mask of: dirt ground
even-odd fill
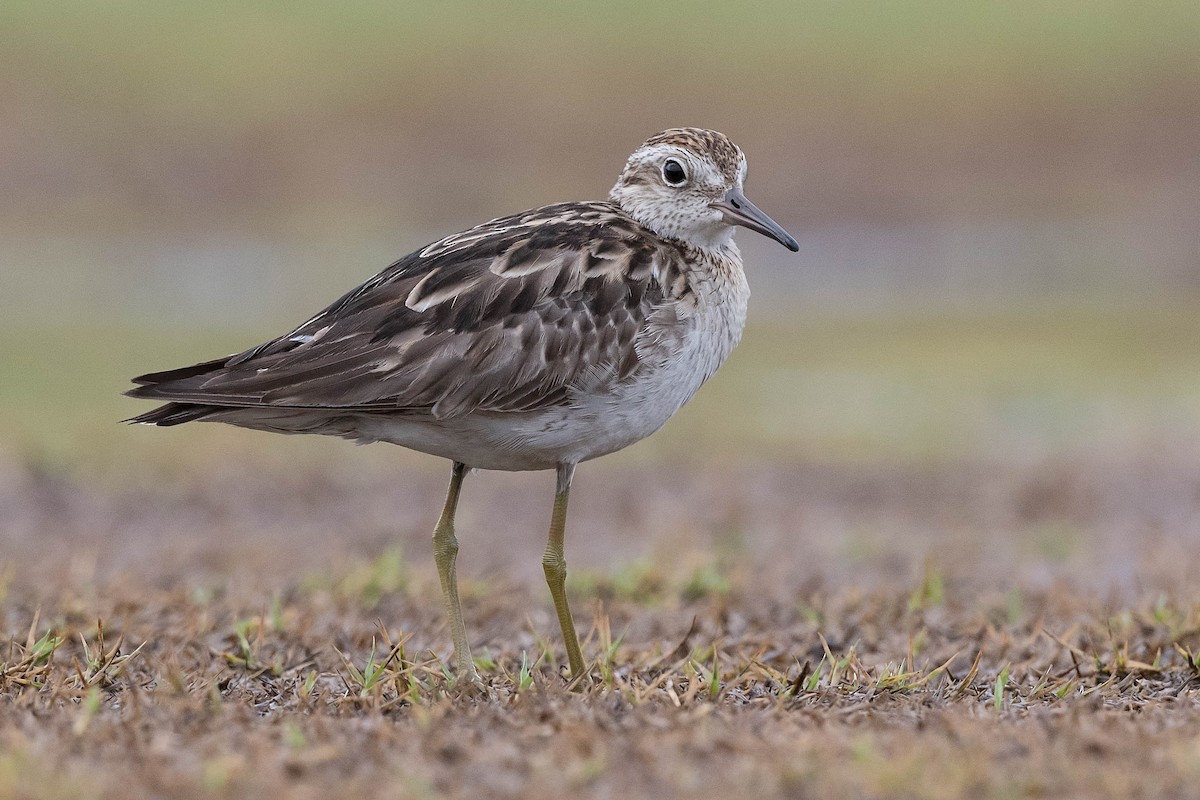
[[[591,670],[587,680],[572,687],[539,562],[551,491],[550,475],[470,475],[458,521],[465,614],[487,693],[467,693],[448,676],[449,646],[428,539],[446,478],[427,461],[383,472],[347,466],[353,459],[281,471],[247,463],[150,480],[85,480],[12,459],[0,461],[0,542],[4,547],[0,692],[0,797],[815,797],[1154,797],[1194,795],[1200,774],[1200,599],[1200,471],[1192,453],[1167,448],[1137,457],[913,467],[602,462],[580,469],[568,533],[569,589]]]

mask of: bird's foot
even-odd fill
[[[448,688],[450,694],[460,697],[480,698],[488,695],[489,691],[488,687],[479,674],[474,665],[470,664],[466,669],[460,666]]]
[[[565,687],[567,691],[581,693],[594,686],[596,682],[589,670],[583,670],[573,674],[564,669],[561,673],[566,681]]]

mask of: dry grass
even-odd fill
[[[589,680],[573,687],[562,676],[564,658],[536,564],[548,488],[536,476],[472,476],[460,522],[466,613],[488,692],[464,693],[447,673],[448,644],[424,529],[435,510],[443,476],[413,469],[403,480],[328,470],[274,476],[249,464],[142,488],[106,488],[9,464],[0,483],[7,588],[1,617],[9,642],[0,655],[0,797],[618,796],[1119,797],[1186,794],[1200,775],[1199,695],[1200,599],[1194,585],[1200,497],[1193,461],[1144,461],[911,469],[735,466],[722,472],[682,467],[589,468],[582,473],[568,550],[576,615],[592,662]]]

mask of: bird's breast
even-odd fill
[[[621,449],[655,432],[673,416],[719,368],[739,341],[745,324],[749,291],[739,269],[733,281],[721,276],[696,283],[694,301],[687,304],[669,303],[654,309],[637,340],[639,366],[630,377],[594,394],[579,394],[572,399],[571,410],[590,431],[581,447],[587,451],[581,461]]]

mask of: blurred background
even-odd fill
[[[119,396],[130,376],[239,350],[287,329],[396,258],[429,241],[488,218],[558,200],[604,198],[628,154],[651,133],[679,124],[717,128],[738,142],[750,158],[749,195],[801,241],[797,256],[745,231],[739,237],[755,294],[745,342],[719,376],[660,435],[594,468],[603,474],[734,462],[943,469],[962,464],[1131,463],[1169,459],[1194,466],[1200,428],[1200,10],[1195,3],[1134,1],[962,3],[958,1],[538,4],[525,2],[34,2],[5,0],[0,17],[0,453],[9,474],[56,474],[85,485],[188,483],[199,471],[251,464],[256,475],[286,474],[300,464],[339,467],[355,478],[383,469],[393,476],[443,473],[436,459],[196,425],[159,432],[115,424],[149,406]]]

